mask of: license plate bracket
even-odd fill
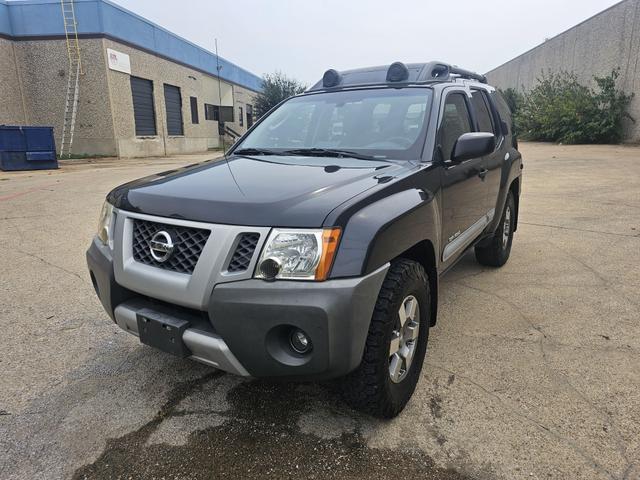
[[[182,358],[188,357],[191,353],[187,346],[183,342],[182,338],[185,330],[190,326],[190,322],[186,320],[180,319],[149,309],[142,309],[137,312],[136,316],[139,336],[141,343],[145,344]]]

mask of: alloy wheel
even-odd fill
[[[415,296],[409,295],[401,303],[398,313],[398,319],[392,334],[389,351],[389,372],[391,380],[395,383],[399,383],[407,376],[415,353],[418,339],[420,314],[419,305],[418,301]]]

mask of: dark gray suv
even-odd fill
[[[479,75],[439,62],[400,64],[324,74],[324,78],[302,95],[287,99],[262,118],[222,158],[137,180],[110,191],[103,209],[97,235],[86,254],[94,288],[113,322],[148,345],[178,356],[190,358],[238,375],[309,380],[341,377],[346,399],[356,407],[381,417],[393,417],[403,409],[417,385],[427,347],[429,329],[437,323],[438,279],[472,248],[480,264],[498,267],[507,262],[517,224],[522,163],[511,129],[510,112],[500,94]]]

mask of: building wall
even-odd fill
[[[0,37],[0,124],[25,124],[25,107],[23,103],[23,96],[21,90],[21,84],[16,66],[16,62],[14,46],[14,42]]]
[[[40,40],[26,41],[14,41],[18,68],[26,110],[26,117],[22,123],[29,125],[53,126],[56,143],[59,151],[63,124],[68,81],[68,56],[65,40]],[[103,54],[102,39],[86,39],[81,41],[81,51],[84,73],[79,80],[79,98],[72,150],[72,154],[105,155],[113,155],[117,153],[112,119],[110,110]]]
[[[558,72],[562,70],[575,72],[581,82],[585,84],[593,84],[593,76],[609,75],[614,68],[620,68],[619,87],[628,93],[635,93],[629,112],[636,120],[636,124],[628,120],[625,124],[625,139],[631,142],[640,142],[640,52],[640,0],[625,0],[531,50],[487,73],[489,82],[500,88],[530,89],[544,70]]]
[[[220,88],[222,97],[221,102],[218,82],[216,78],[198,71],[109,39],[104,39],[104,53],[108,48],[130,55],[131,75],[153,81],[157,136],[136,137],[130,81],[129,74],[106,68],[106,72],[118,154],[122,157],[130,157],[154,155],[169,155],[179,153],[200,152],[219,147],[218,122],[205,119],[205,103],[214,105],[233,106],[235,111],[234,122],[227,125],[240,133],[246,132],[246,121],[241,128],[237,116],[236,97],[247,103],[254,96],[252,91],[221,81]],[[184,136],[171,136],[167,134],[164,94],[164,84],[169,84],[180,88],[182,100],[182,112]],[[192,123],[190,97],[197,98],[199,124]]]
[[[73,154],[120,155],[124,157],[158,155],[206,151],[219,145],[218,122],[205,119],[204,103],[234,107],[234,121],[227,124],[238,133],[246,131],[246,106],[261,87],[261,78],[228,61],[107,0],[78,0],[74,3],[84,69],[79,85],[79,102],[72,150]],[[61,9],[59,0],[24,0],[7,2],[0,0],[0,123],[53,126],[58,149],[61,144],[68,76],[68,60]],[[106,52],[107,47],[128,54],[131,60],[132,74],[153,81],[157,134],[152,137],[136,137],[129,75],[109,69]],[[171,137],[166,134],[166,115],[164,101],[164,82],[181,88],[184,135]],[[199,123],[191,122],[190,96],[197,97]],[[242,126],[238,117],[240,105],[243,112]],[[217,74],[222,78],[220,98]]]

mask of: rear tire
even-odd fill
[[[475,246],[475,254],[476,258],[479,263],[486,266],[499,267],[503,266],[509,258],[513,240],[513,228],[515,224],[515,218],[516,212],[513,192],[509,191],[505,204],[505,207],[499,225],[494,234],[487,243],[482,246]]]
[[[400,259],[392,263],[381,288],[374,310],[364,351],[362,362],[356,370],[343,379],[342,391],[346,401],[354,408],[380,418],[393,418],[402,411],[412,395],[419,379],[426,351],[430,324],[430,298],[427,274],[419,263],[406,259]]]

